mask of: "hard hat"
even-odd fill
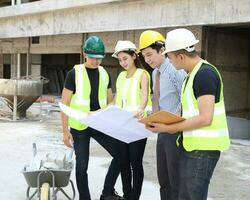
[[[92,58],[104,58],[105,54],[105,47],[103,42],[102,39],[96,36],[90,36],[85,42],[83,46],[83,50],[87,57]]]
[[[141,50],[157,42],[161,42],[163,45],[165,41],[165,39],[159,32],[150,30],[148,30],[143,32],[142,32],[140,36],[139,45],[139,49]]]
[[[197,40],[192,32],[187,29],[181,28],[177,29],[175,29],[167,33],[167,38],[165,44],[165,51],[162,53],[164,54],[175,51],[183,49],[189,52],[191,52],[195,50],[195,49],[194,45],[198,43],[200,41],[198,40]]]
[[[128,51],[130,50],[136,52],[136,48],[135,44],[130,41],[120,41],[122,40],[118,41],[115,47],[115,51],[112,55],[112,57],[113,57],[117,58],[118,54],[123,51]]]

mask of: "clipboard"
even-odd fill
[[[155,113],[138,121],[145,124],[146,124],[150,122],[152,122],[167,124],[171,124],[183,121],[186,119],[182,117],[170,112],[164,111],[159,111]]]

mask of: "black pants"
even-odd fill
[[[91,128],[87,128],[86,130],[80,131],[72,129],[70,131],[73,137],[74,142],[74,146],[76,158],[76,180],[77,186],[79,193],[79,200],[91,200],[88,183],[88,177],[87,173],[89,158],[89,146],[91,137],[95,139],[100,145],[106,149],[109,153],[116,161],[118,166],[121,170],[121,176],[126,177],[130,172],[129,163],[126,158],[123,157],[123,154],[120,153],[119,146],[120,141],[117,140],[98,131]],[[124,192],[123,190],[124,194],[128,194],[132,191],[129,190],[129,184],[127,187],[125,183]],[[112,174],[112,169],[109,173]],[[122,180],[126,180],[123,177]]]
[[[160,192],[161,200],[174,200],[178,199],[179,175],[178,168],[179,156],[179,152],[178,148],[176,144],[176,140],[179,134],[172,134],[160,133],[159,135],[158,133],[157,146],[157,171],[158,179],[160,187]]]
[[[123,143],[125,142],[120,142],[119,149],[120,147],[120,153],[125,159],[126,155],[130,163],[130,166],[132,170],[132,177],[131,174],[125,177],[124,176],[125,180],[121,180],[127,185],[129,184],[131,188],[132,187],[131,194],[128,196],[125,195],[125,198],[131,200],[139,200],[141,192],[143,180],[144,178],[143,161],[143,157],[145,149],[147,139],[141,139],[143,140],[136,141],[129,144]],[[107,174],[105,180],[103,192],[103,195],[107,195],[111,194],[114,190],[114,186],[116,182],[118,176],[120,172],[119,166],[116,159],[113,159],[110,166]],[[133,179],[133,184],[132,181]],[[131,185],[132,182],[132,186]]]

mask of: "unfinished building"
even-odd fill
[[[186,27],[193,31],[200,40],[198,50],[201,56],[217,66],[221,72],[224,82],[225,101],[229,124],[233,137],[250,138],[250,127],[249,123],[250,115],[250,17],[250,0],[235,1],[231,0],[203,0],[199,1],[193,0],[157,0],[153,1],[147,0],[78,0],[71,1],[65,0],[43,0],[39,1],[17,0],[0,0],[0,78],[8,79],[21,76],[44,76],[51,81],[43,88],[43,94],[60,95],[62,90],[65,77],[68,70],[83,60],[81,45],[89,35],[96,35],[101,36],[107,46],[107,55],[103,61],[103,64],[111,74],[113,87],[117,76],[121,69],[115,59],[111,57],[117,40],[130,40],[138,45],[140,33],[147,29],[159,30],[164,36],[168,30],[178,27]]]

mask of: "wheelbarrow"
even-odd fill
[[[43,159],[41,161],[38,168],[34,168],[35,170],[31,169],[29,165],[25,165],[24,169],[22,171],[28,185],[27,191],[26,192],[26,196],[27,200],[32,200],[35,196],[36,194],[38,200],[57,200],[57,194],[59,191],[69,200],[74,200],[75,198],[75,190],[73,182],[70,179],[71,172],[73,168],[73,161],[66,161],[64,158],[63,163],[63,167],[56,169],[55,169],[54,165],[53,167],[48,165],[47,161],[47,166]],[[69,184],[70,183],[72,191],[72,197],[71,197],[67,194],[63,188],[68,186]],[[34,142],[33,144],[33,155],[35,158],[36,154],[36,146]],[[73,151],[73,150],[72,150],[71,155],[72,157]],[[30,191],[33,190],[32,192]]]

